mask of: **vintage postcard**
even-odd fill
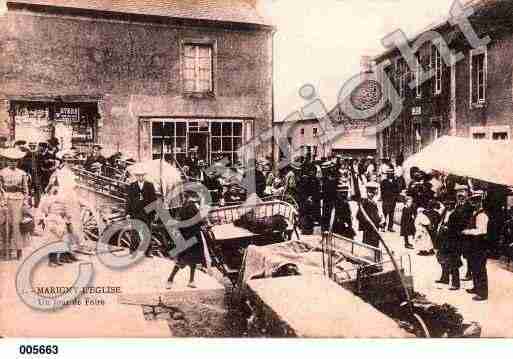
[[[0,338],[513,338],[513,169],[512,119],[513,109],[513,0],[325,0],[313,2],[291,0],[5,0],[0,1]],[[52,354],[53,347],[20,346],[20,355]]]

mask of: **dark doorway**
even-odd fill
[[[209,159],[209,133],[189,133],[189,142],[188,146],[189,150],[195,147],[199,148],[198,149],[198,160],[203,160],[208,163],[210,162]]]

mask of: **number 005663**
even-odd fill
[[[20,345],[19,348],[19,353],[22,355],[47,355],[58,354],[58,346],[56,345]]]

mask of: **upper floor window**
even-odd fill
[[[412,73],[413,80],[415,85],[415,97],[419,99],[422,98],[422,86],[420,76],[422,67],[421,66],[419,62],[419,65]]]
[[[300,129],[300,134],[303,135],[305,134],[305,129],[303,128]]]
[[[442,85],[443,67],[441,55],[436,46],[432,44],[432,50],[431,54],[432,58],[431,58],[433,74],[433,94],[437,95],[441,94],[442,90]]]
[[[487,54],[486,48],[471,50],[470,55],[470,98],[471,104],[483,104],[486,100],[486,92],[487,70]]]
[[[313,130],[313,137],[317,137],[318,133],[318,128],[314,127]]]
[[[408,67],[404,59],[404,58],[401,57],[397,59],[396,64],[396,76],[399,95],[401,98],[405,97],[406,87],[407,82],[408,70],[407,72]]]
[[[184,63],[183,61],[184,71],[183,79],[184,83],[184,91],[190,93],[208,93],[213,92],[213,47],[209,44],[183,44],[184,58]]]

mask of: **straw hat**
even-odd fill
[[[11,160],[19,160],[25,157],[26,155],[26,153],[22,151],[17,148],[9,148],[5,149],[0,152],[0,156],[4,157]]]

